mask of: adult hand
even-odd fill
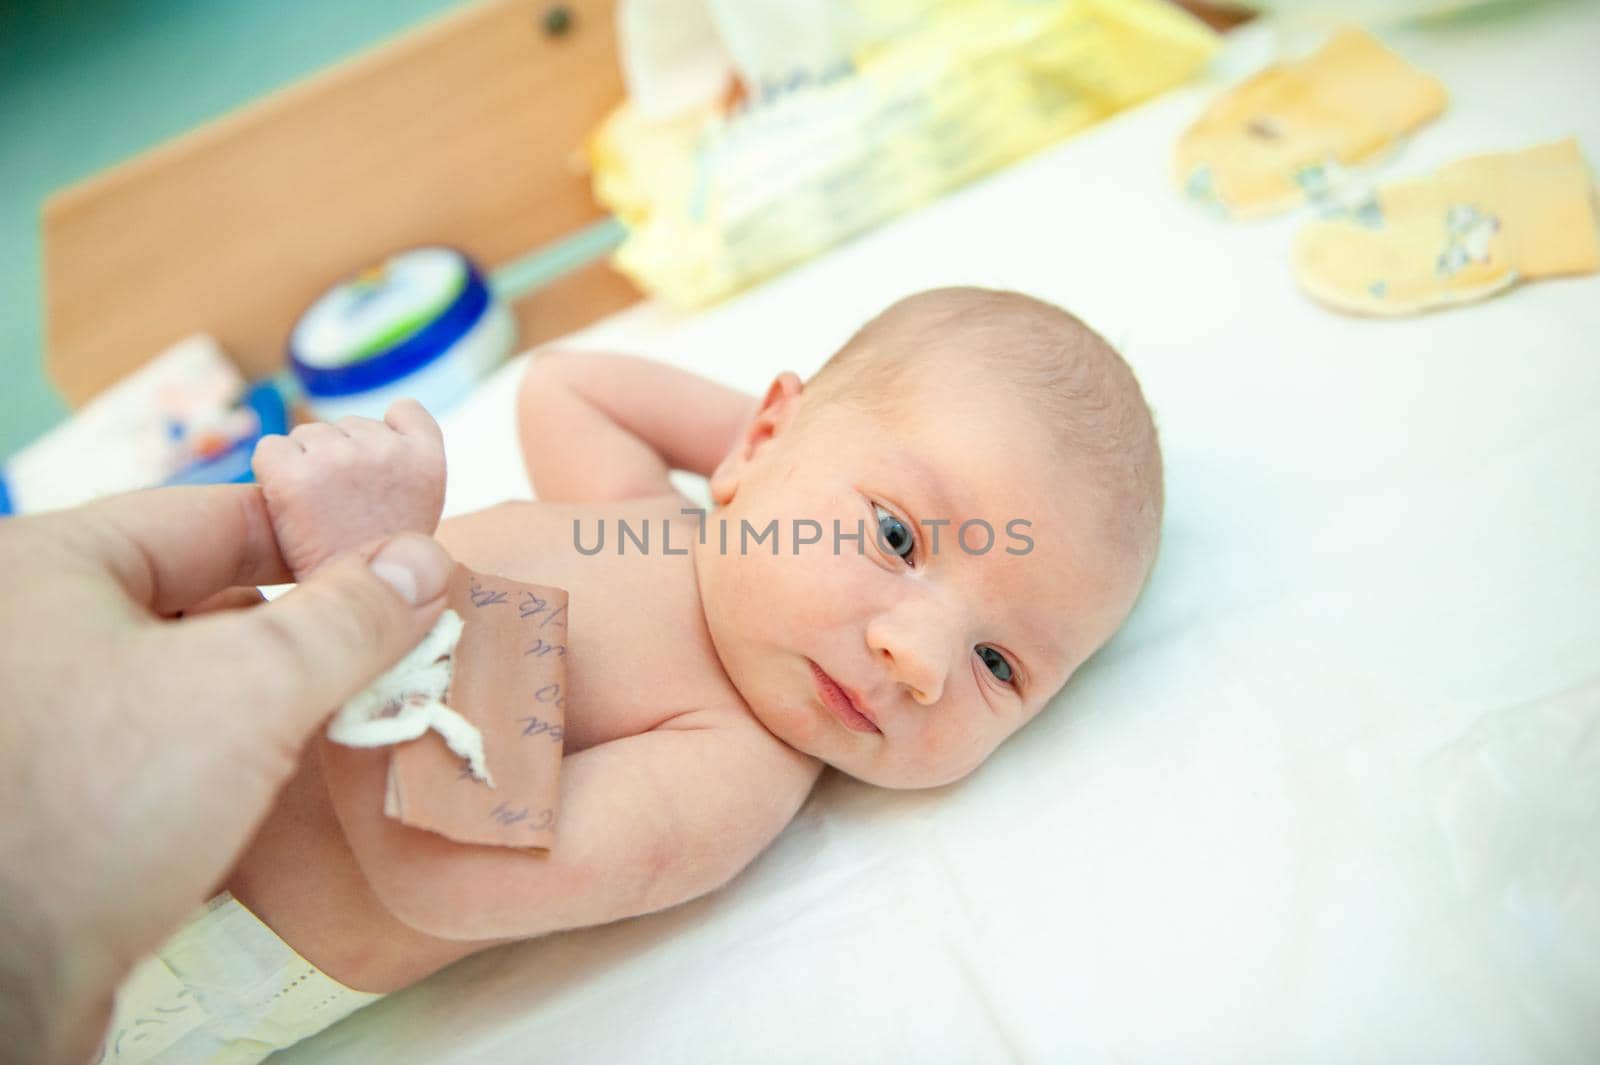
[[[450,560],[432,539],[404,534],[329,563],[296,589],[273,603],[236,610],[239,587],[289,581],[260,492],[254,485],[144,491],[71,511],[0,522],[0,1026],[9,1041],[0,1058],[43,1062],[92,1053],[115,985],[137,959],[154,948],[222,879],[296,765],[303,744],[328,714],[417,643],[441,613]]]

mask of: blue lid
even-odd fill
[[[363,393],[404,378],[437,359],[478,322],[490,305],[490,292],[478,268],[465,256],[449,248],[424,248],[397,255],[378,267],[329,291],[304,313],[291,335],[288,359],[308,396],[333,397]]]
[[[0,472],[0,516],[7,516],[13,514],[13,508],[6,482],[3,472]]]

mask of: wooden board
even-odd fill
[[[584,138],[622,97],[611,0],[572,0],[568,31],[551,35],[544,26],[548,4],[517,0],[489,0],[463,9],[55,195],[44,207],[43,233],[48,374],[71,404],[82,402],[185,335],[210,331],[251,377],[280,370],[289,329],[299,314],[324,288],[396,249],[435,242],[456,246],[492,268],[599,219],[580,154]],[[604,265],[594,265],[534,293],[516,306],[524,346],[564,333],[639,299],[637,289]]]

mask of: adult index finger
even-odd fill
[[[294,579],[281,555],[261,491],[257,485],[212,485],[158,488],[108,498],[77,509],[24,520],[50,524],[52,532],[95,567],[100,568],[122,585],[129,597],[158,614],[169,614],[189,607],[228,587],[283,583]]]

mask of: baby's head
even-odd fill
[[[929,787],[962,778],[1039,710],[1126,619],[1154,560],[1162,510],[1161,459],[1154,426],[1136,380],[1123,360],[1093,330],[1054,306],[1014,293],[954,287],[900,300],[861,329],[807,384],[782,374],[710,482],[718,520],[729,531],[726,551],[713,535],[695,549],[702,599],[713,640],[727,673],[760,721],[781,740],[867,782],[893,787]],[[756,540],[775,521],[776,537]]]

